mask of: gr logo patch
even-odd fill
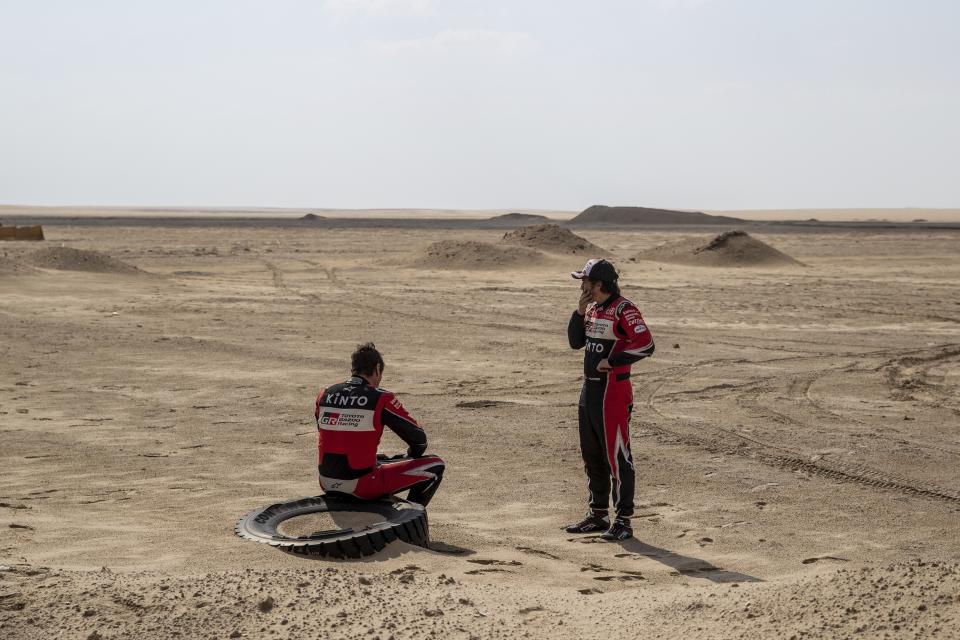
[[[634,333],[638,334],[642,333],[647,330],[647,327],[643,324],[637,324],[634,328]]]
[[[354,427],[359,426],[363,416],[343,412],[339,413],[325,411],[321,417],[320,424],[324,425],[342,427]]]

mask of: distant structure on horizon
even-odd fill
[[[0,240],[5,241],[40,241],[44,240],[43,230],[41,225],[20,226],[8,226],[4,227],[0,223]]]
[[[711,215],[700,212],[681,211],[642,207],[593,205],[583,211],[568,222],[568,224],[619,224],[623,225],[644,224],[727,224],[745,222],[739,218]]]

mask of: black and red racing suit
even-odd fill
[[[633,303],[619,295],[612,295],[606,301],[589,305],[584,316],[574,310],[568,325],[569,345],[575,349],[585,348],[584,365],[584,381],[578,407],[580,446],[588,479],[589,505],[594,512],[603,514],[607,512],[612,489],[614,508],[618,517],[633,516],[635,474],[630,446],[629,423],[632,410],[633,392],[629,378],[632,364],[653,354],[655,347],[652,337],[639,310]],[[597,366],[606,359],[612,368],[608,371],[598,371]]]
[[[393,393],[373,386],[360,376],[354,376],[344,382],[321,390],[316,399],[315,414],[318,431],[318,460],[319,482],[326,493],[346,494],[363,499],[375,499],[410,489],[409,500],[426,506],[440,484],[445,466],[441,458],[432,455],[423,456],[428,442],[425,432],[407,412]],[[377,451],[385,425],[409,445],[407,457],[387,459],[378,458]]]

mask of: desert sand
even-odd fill
[[[565,326],[579,294],[568,274],[589,257],[543,246],[518,248],[536,259],[512,262],[429,259],[432,244],[470,248],[474,257],[505,248],[503,229],[420,229],[135,226],[46,224],[46,242],[0,245],[0,638],[598,638],[960,638],[960,232],[945,230],[749,231],[751,237],[801,263],[701,266],[644,259],[658,245],[702,247],[710,231],[574,229],[621,268],[624,293],[640,306],[658,346],[654,356],[634,366],[635,411],[631,429],[637,476],[636,539],[614,545],[560,531],[585,511],[585,482],[578,451],[576,406],[583,356],[566,345]],[[234,537],[234,521],[258,505],[317,493],[313,399],[318,387],[347,377],[350,350],[371,339],[387,358],[384,386],[396,392],[430,435],[430,447],[449,463],[444,483],[429,509],[432,549],[397,544],[363,561],[304,559]],[[387,434],[383,449],[398,453],[402,443]]]

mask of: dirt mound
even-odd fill
[[[586,209],[571,220],[569,224],[619,224],[623,225],[644,224],[666,225],[671,224],[726,224],[742,222],[742,220],[730,217],[709,215],[700,212],[680,211],[641,207],[612,207],[601,205],[595,205]]]
[[[89,250],[81,250],[65,247],[49,247],[37,251],[26,256],[24,261],[36,267],[58,270],[80,271],[125,274],[145,274],[142,270],[102,253]]]
[[[22,262],[6,256],[0,256],[0,275],[22,275],[36,272],[36,270],[29,266],[22,263]]]
[[[500,637],[551,638],[619,637],[618,628],[633,629],[655,618],[655,628],[661,637],[708,638],[776,637],[781,638],[957,638],[960,628],[957,606],[960,601],[960,564],[917,559],[873,567],[841,568],[796,581],[759,583],[743,589],[721,584],[695,593],[681,592],[638,604],[623,591],[577,600],[557,589],[542,595],[534,589],[524,591],[510,583],[451,580],[411,563],[388,573],[375,562],[363,566],[362,573],[334,562],[316,563],[295,569],[254,569],[180,575],[141,572],[79,571],[19,564],[4,567],[4,588],[0,617],[7,638],[140,638],[393,637],[399,622],[412,627],[432,618],[433,637],[492,637],[488,615],[478,615],[479,606],[518,610],[511,597],[581,613],[564,617],[563,633],[553,625],[530,625],[529,614],[546,610],[538,605],[500,616]],[[318,594],[358,594],[363,596],[344,598],[338,606],[342,614],[317,620]],[[621,618],[598,633],[594,616],[605,609],[595,603],[611,601],[623,609]],[[395,633],[400,638],[428,636],[421,627],[410,634]],[[587,565],[591,573],[611,571],[599,565]],[[310,628],[320,633],[296,635],[295,630]],[[543,550],[529,549],[548,558],[557,558]],[[481,559],[485,564],[508,562]]]
[[[541,252],[523,247],[508,247],[475,241],[444,240],[433,243],[413,262],[413,266],[444,269],[493,269],[533,265],[541,263],[545,257]]]
[[[529,225],[507,233],[501,239],[502,243],[518,245],[556,253],[571,254],[585,254],[598,255],[606,252],[603,249],[566,229],[554,224]]]
[[[957,595],[960,584],[960,566],[954,563],[909,560],[886,566],[841,569],[823,576],[815,576],[759,594],[738,593],[715,608],[709,607],[679,614],[697,620],[709,619],[725,624],[728,629],[747,623],[755,629],[776,629],[771,635],[786,638],[818,637],[823,629],[831,629],[824,637],[903,638],[956,637],[960,622],[956,615],[960,601]]]
[[[301,220],[312,221],[324,220],[327,218],[324,216],[312,213],[308,213],[301,217]]]
[[[670,263],[698,266],[719,267],[738,267],[803,265],[799,261],[742,231],[735,230],[725,232],[706,240],[700,237],[681,240],[656,247],[637,256],[639,259]]]
[[[546,221],[550,219],[546,216],[537,214],[533,214],[514,212],[491,217],[490,220],[510,222],[510,221],[519,222],[531,222]]]

